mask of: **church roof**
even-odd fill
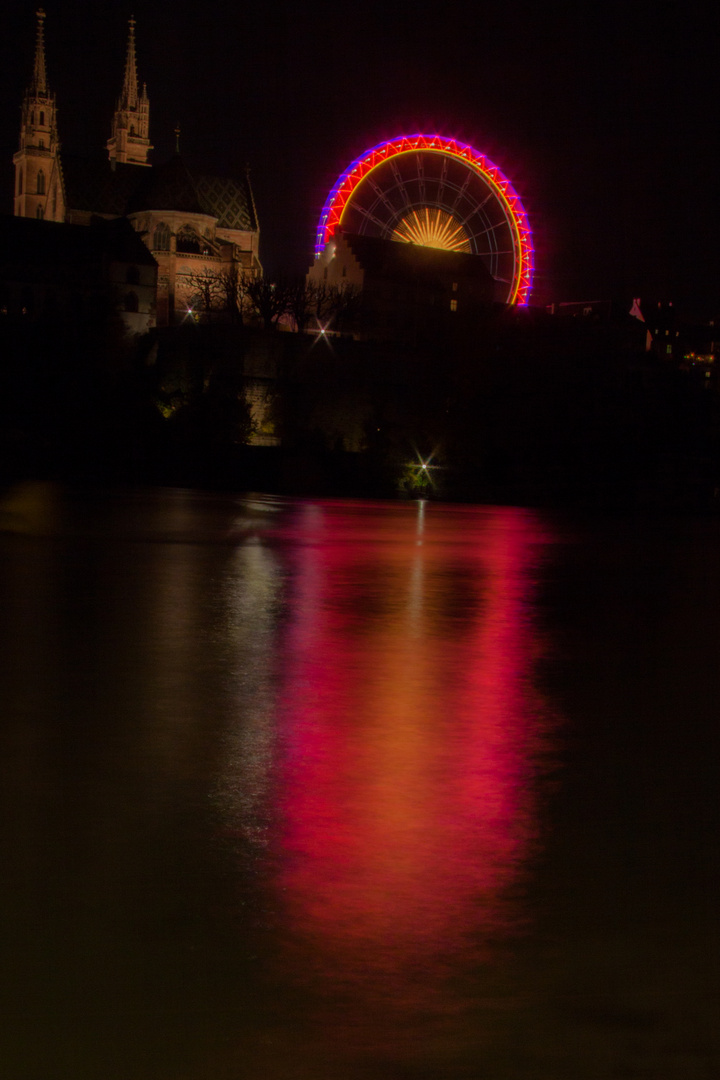
[[[201,176],[197,178],[197,190],[203,204],[207,207],[207,211],[217,218],[218,227],[251,231],[257,228],[253,201],[247,176],[240,182],[233,179],[222,177]]]
[[[108,261],[154,266],[156,261],[130,223],[124,220],[110,221],[100,218],[92,219],[90,227],[3,215],[0,219],[0,276],[5,280],[52,281],[66,274],[92,276]]]
[[[72,209],[101,214],[122,216],[126,213],[129,202],[142,177],[148,170],[143,167],[121,163],[112,168],[107,158],[86,159],[68,155],[63,152],[61,161],[67,207]]]
[[[145,210],[199,213],[216,218],[218,227],[248,231],[257,230],[255,208],[248,178],[237,179],[205,175],[194,177],[178,154],[159,166],[149,167],[117,162],[113,168],[107,158],[85,159],[62,154],[62,166],[67,206],[71,209],[112,216],[121,216]]]
[[[136,212],[144,210],[174,211],[205,214],[210,212],[202,206],[194,180],[180,156],[176,154],[162,165],[143,169],[144,177],[133,193],[128,206],[128,212]]]

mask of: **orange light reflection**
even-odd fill
[[[293,948],[306,952],[308,966],[353,997],[371,998],[393,1008],[453,1006],[446,984],[459,965],[487,961],[493,947],[522,923],[511,892],[521,876],[537,836],[534,777],[548,722],[531,678],[539,641],[529,617],[529,599],[543,538],[532,514],[511,510],[432,515],[412,528],[402,514],[378,544],[351,513],[331,508],[309,526],[297,569],[299,592],[285,650],[288,657],[282,724],[287,742],[279,779],[285,825],[276,850],[283,915]]]

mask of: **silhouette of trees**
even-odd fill
[[[194,313],[207,323],[220,318],[236,325],[258,324],[263,329],[273,332],[284,319],[295,332],[303,333],[313,328],[313,320],[318,329],[340,331],[354,329],[359,307],[360,293],[351,286],[339,287],[311,282],[302,276],[287,277],[281,274],[273,278],[252,276],[233,266],[226,269],[206,269],[186,276],[185,285],[189,301]]]
[[[268,331],[276,330],[280,317],[287,313],[288,307],[289,286],[285,280],[281,278],[272,281],[265,277],[258,277],[244,280],[244,296],[247,309],[259,319],[263,328]]]
[[[207,268],[201,271],[189,274],[185,279],[189,302],[194,313],[201,313],[204,317],[204,321],[209,322],[213,314],[222,310],[224,297],[221,276],[217,271]]]

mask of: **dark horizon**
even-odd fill
[[[175,152],[175,125],[181,126],[181,153],[190,165],[222,174],[250,169],[261,227],[261,257],[268,273],[301,272],[310,265],[317,217],[332,183],[353,159],[383,139],[418,131],[435,132],[467,141],[494,161],[512,181],[526,208],[534,235],[537,268],[531,302],[648,298],[673,301],[697,316],[715,316],[718,296],[713,257],[718,221],[712,165],[717,151],[712,27],[674,11],[659,12],[643,3],[620,6],[591,4],[569,17],[559,5],[515,5],[513,18],[492,9],[473,16],[432,2],[416,9],[412,22],[371,2],[340,27],[335,8],[322,2],[299,8],[219,10],[199,25],[196,9],[184,3],[108,3],[101,11],[84,0],[67,5],[46,5],[46,52],[49,83],[58,100],[60,141],[68,153],[103,153],[122,79],[129,15],[136,16],[138,73],[149,89],[153,161],[157,164]],[[12,155],[17,147],[19,108],[32,71],[36,5],[12,2],[5,14],[0,148],[5,162],[3,212],[12,213]]]

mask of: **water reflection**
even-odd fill
[[[278,644],[277,741],[272,768],[273,831],[268,838],[278,935],[283,944],[275,956],[275,979],[296,981],[314,1000],[312,1022],[333,1024],[333,1040],[377,1041],[428,1018],[437,1022],[469,1006],[466,975],[489,963],[498,944],[521,929],[527,916],[518,891],[538,838],[536,776],[550,720],[531,678],[541,643],[531,617],[531,597],[545,537],[533,514],[510,509],[482,511],[419,506],[394,508],[327,504],[302,507],[284,529],[290,567],[287,621]],[[242,773],[258,791],[268,756],[246,755]]]
[[[251,1080],[353,1080],[370,1076],[467,1076],[472,1062],[492,1063],[510,1038],[518,983],[503,950],[517,941],[534,909],[523,893],[538,840],[539,777],[551,722],[535,687],[534,664],[542,645],[534,619],[534,587],[547,542],[537,516],[522,511],[210,498],[187,492],[71,498],[59,491],[36,489],[4,504],[0,689],[8,706],[0,740],[6,775],[0,789],[0,839],[10,840],[0,889],[7,943],[2,1005],[7,1020],[0,1057],[14,1076],[166,1080],[246,1076]]]

